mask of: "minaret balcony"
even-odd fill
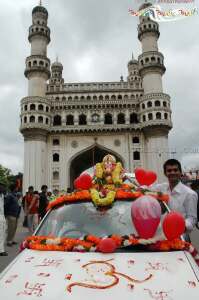
[[[50,69],[50,61],[46,56],[38,55],[33,55],[28,57],[27,56],[26,63],[26,68],[24,73],[27,78],[33,73],[36,72],[42,72],[46,74],[48,79],[49,79],[51,74]]]
[[[139,70],[142,77],[145,73],[147,73],[151,71],[157,71],[162,75],[165,73],[166,69],[164,65],[164,57],[161,52],[155,51],[147,51],[149,52],[145,52],[140,55],[139,55],[138,59],[139,63]]]
[[[144,122],[141,123],[142,130],[143,129],[148,128],[159,127],[163,129],[166,128],[164,129],[170,130],[173,126],[171,120],[169,119],[167,120],[160,119],[156,120],[148,120]]]
[[[145,34],[150,35],[155,35],[157,38],[158,39],[160,35],[159,28],[159,26],[157,22],[153,21],[150,19],[148,20],[147,18],[147,21],[145,21],[139,24],[138,27],[138,38],[140,41],[144,38],[143,37]]]
[[[29,35],[28,39],[30,43],[33,41],[33,37],[41,36],[45,38],[46,38],[47,42],[48,45],[50,42],[50,31],[49,27],[41,25],[32,25],[31,27],[30,25],[29,31]]]

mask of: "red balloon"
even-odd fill
[[[135,175],[136,179],[140,185],[144,185],[145,183],[144,178],[145,174],[145,170],[141,168],[136,168],[135,171]]]
[[[115,242],[115,241],[110,238],[105,238],[101,240],[98,245],[98,250],[103,253],[110,253],[114,252],[117,248],[117,246]]]
[[[81,175],[76,179],[75,178],[74,185],[77,190],[78,189],[87,189],[91,188],[92,184],[92,177],[88,174],[85,173]]]
[[[165,235],[168,240],[171,240],[179,238],[184,232],[185,230],[185,220],[183,216],[183,215],[178,212],[172,211],[166,215],[163,221],[162,227]]]
[[[157,178],[157,176],[155,172],[151,171],[146,171],[145,174],[145,179],[144,177],[145,183],[145,185],[149,186],[155,182]]]
[[[145,185],[149,186],[155,182],[157,178],[157,176],[155,172],[151,171],[147,171],[141,168],[137,168],[135,171],[135,175],[136,179],[140,185]]]
[[[75,189],[79,189],[79,177],[77,177],[74,181],[74,185]]]

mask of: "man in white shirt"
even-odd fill
[[[198,198],[197,193],[192,190],[181,182],[182,170],[181,165],[179,161],[175,159],[170,159],[165,162],[163,167],[165,176],[168,178],[168,183],[158,184],[155,187],[157,190],[168,194],[170,199],[169,200],[168,205],[171,210],[178,211],[183,215],[185,219],[186,229],[186,233],[190,233],[194,228],[197,223],[197,206]]]
[[[5,256],[9,255],[5,251],[4,244],[5,246],[6,229],[6,222],[4,214],[4,193],[5,187],[0,181],[0,256]]]

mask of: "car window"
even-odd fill
[[[117,201],[112,208],[105,210],[97,210],[91,202],[87,203],[80,203],[65,205],[51,211],[36,234],[37,235],[50,235],[58,237],[63,237],[80,238],[85,235],[90,234],[101,237],[114,234],[123,235],[128,235],[136,232],[133,225],[131,217],[131,208],[132,202],[125,201]]]

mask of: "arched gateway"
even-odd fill
[[[93,146],[81,151],[74,156],[71,161],[70,168],[70,180],[69,178],[70,187],[73,188],[73,183],[75,179],[76,178],[84,171],[92,167],[97,163],[102,161],[103,157],[108,154],[112,154],[116,157],[117,161],[120,161],[124,166],[124,160],[115,152],[109,149],[103,147],[99,145],[95,145]]]

